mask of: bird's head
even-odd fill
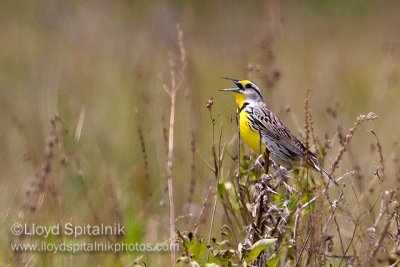
[[[233,88],[222,89],[222,91],[224,91],[233,92],[237,103],[240,108],[244,103],[245,102],[263,102],[263,100],[260,89],[256,84],[248,80],[238,80],[224,77],[223,79],[232,80],[230,81],[234,82],[237,87]]]

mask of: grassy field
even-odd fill
[[[400,64],[399,4],[395,1],[281,1],[273,0],[235,3],[224,1],[108,1],[1,1],[0,6],[0,98],[1,104],[0,159],[0,262],[5,266],[130,266],[142,264],[149,266],[170,266],[170,252],[40,252],[13,252],[9,244],[46,241],[50,244],[87,242],[170,243],[170,198],[174,198],[174,228],[186,237],[193,233],[206,244],[212,236],[221,242],[221,226],[227,225],[233,232],[228,248],[238,251],[246,236],[245,219],[232,222],[235,215],[246,213],[254,198],[250,197],[235,203],[241,183],[235,184],[238,158],[242,159],[242,175],[254,164],[255,155],[244,146],[239,155],[234,97],[217,90],[233,86],[221,77],[249,78],[261,86],[268,105],[301,140],[310,137],[310,148],[321,156],[328,171],[340,157],[334,176],[338,178],[353,170],[354,174],[343,177],[340,189],[332,188],[325,195],[322,179],[301,169],[284,182],[298,191],[278,188],[284,200],[295,199],[293,211],[279,237],[268,232],[268,238],[279,238],[275,248],[268,247],[263,256],[268,257],[274,254],[281,259],[277,266],[322,266],[385,266],[399,263],[400,245],[399,224],[400,140]],[[120,224],[127,230],[124,236],[107,235],[96,237],[86,235],[75,238],[66,235],[36,236],[14,236],[11,227],[16,223],[47,226],[71,224],[109,225]],[[163,86],[173,91],[175,87],[171,82],[171,70],[179,86],[176,96],[173,154],[169,146],[171,99]],[[175,257],[205,265],[206,256],[181,249]],[[312,246],[326,246],[310,242],[328,238],[332,241],[331,250],[313,252]],[[350,130],[359,114],[375,113],[379,118],[358,123],[353,134]],[[295,207],[303,205],[316,195],[319,200],[306,210],[297,211]],[[260,176],[252,172],[253,184],[243,189],[251,196]],[[313,123],[306,122],[305,98],[307,89],[311,90],[307,99]],[[299,230],[296,245],[290,244],[297,221]],[[172,182],[173,195],[168,193],[167,178]],[[215,245],[215,252],[224,250],[226,245]],[[218,147],[222,147],[223,160],[218,159]],[[213,102],[211,110],[205,106],[211,98]]]

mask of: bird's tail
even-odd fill
[[[324,168],[322,168],[318,161],[316,156],[314,154],[310,153],[309,152],[308,159],[308,165],[309,165],[320,173],[321,173],[324,178],[332,185],[338,186],[338,184]]]

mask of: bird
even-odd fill
[[[249,147],[257,153],[264,153],[266,147],[270,158],[276,163],[288,169],[301,166],[313,169],[320,173],[330,184],[339,185],[320,164],[316,155],[309,151],[302,142],[293,135],[285,125],[267,106],[262,96],[260,88],[256,84],[249,80],[239,80],[226,77],[222,78],[231,81],[238,87],[223,89],[220,90],[234,93],[235,98],[237,105],[238,120],[241,137]]]

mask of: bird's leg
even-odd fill
[[[262,138],[261,131],[259,131],[259,148],[258,150],[260,154],[257,159],[256,162],[260,160],[262,155]],[[257,177],[259,177],[260,176],[257,170]],[[261,163],[260,165],[262,167],[263,167]]]
[[[269,161],[270,161],[269,157],[270,153],[267,147],[265,147],[264,157],[265,165],[265,173],[268,174],[269,170]]]
[[[270,153],[267,147],[268,146],[264,146],[265,148],[265,152],[263,153],[264,157],[264,168],[265,174],[268,174],[269,170],[269,155]],[[262,135],[260,130],[259,133],[259,151],[261,154],[263,144],[262,141]]]

